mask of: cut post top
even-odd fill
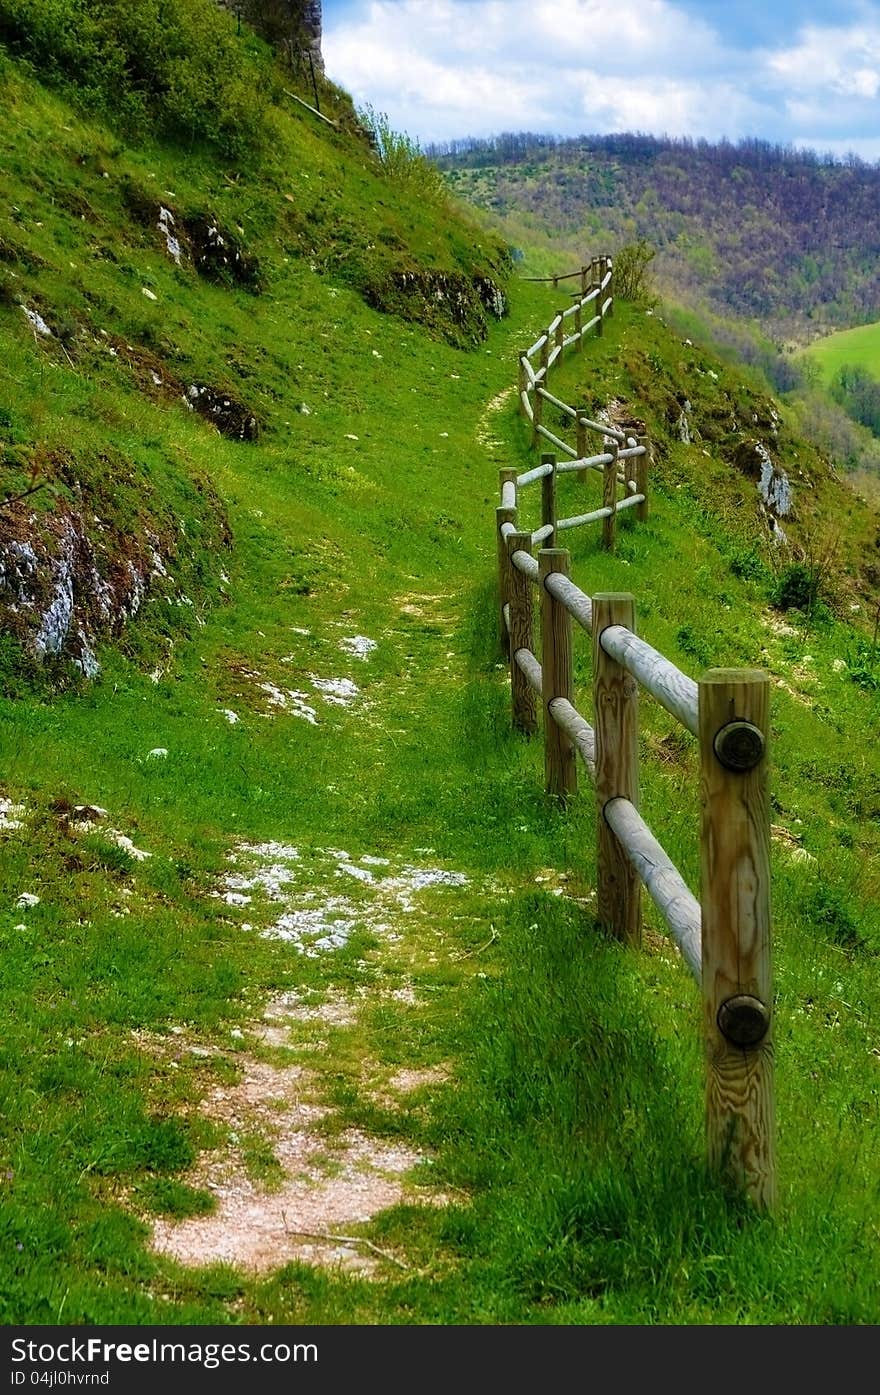
[[[700,679],[701,683],[725,686],[731,684],[741,683],[746,685],[761,682],[769,684],[769,676],[764,670],[749,668],[712,668],[703,673]]]

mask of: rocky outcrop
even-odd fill
[[[220,5],[245,19],[249,24],[289,57],[293,64],[309,58],[317,70],[323,71],[323,60],[321,48],[322,28],[322,0],[217,0]]]
[[[469,276],[462,272],[440,271],[412,265],[395,269],[388,276],[368,278],[362,288],[366,301],[381,312],[398,314],[405,319],[421,323],[459,347],[469,347],[482,343],[488,335],[487,313],[498,320],[508,313],[508,303],[503,288],[490,277],[482,275]]]
[[[26,680],[41,673],[50,684],[64,686],[73,672],[91,680],[99,673],[98,648],[106,639],[120,640],[130,621],[140,618],[139,638],[131,644],[145,656],[159,647],[165,653],[176,630],[188,635],[201,620],[201,610],[219,594],[222,552],[232,543],[223,505],[207,479],[182,474],[157,482],[151,469],[107,447],[102,453],[19,448],[37,462],[26,478],[38,477],[36,486],[0,500],[0,638],[9,671]]]
[[[101,636],[117,634],[127,621],[136,615],[153,578],[168,575],[154,539],[133,540],[109,553],[102,540],[89,529],[82,514],[68,509],[53,517],[41,517],[29,512],[11,510],[0,516],[0,630],[11,633],[37,661],[67,660],[87,678],[95,677],[99,669],[94,646]]]

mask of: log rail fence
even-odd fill
[[[647,431],[630,435],[610,422],[599,422],[549,391],[550,372],[570,348],[582,350],[585,337],[593,330],[601,336],[606,318],[613,314],[613,265],[610,257],[601,255],[575,273],[555,277],[526,279],[552,281],[553,285],[572,276],[580,278],[580,288],[572,305],[558,311],[544,332],[518,358],[518,402],[521,413],[532,426],[532,446],[545,442],[556,449],[557,457],[544,456],[540,465],[518,477],[520,486],[547,475],[575,472],[585,481],[592,470],[602,474],[602,504],[594,510],[552,522],[556,532],[601,521],[603,547],[614,550],[617,518],[622,511],[635,508],[639,522],[648,517],[648,481],[652,449]],[[543,420],[545,403],[575,425],[576,444],[572,444],[548,428]],[[588,454],[588,431],[601,433],[603,440],[601,452]],[[550,536],[547,516],[532,541],[539,542]],[[568,458],[558,461],[558,453]]]
[[[567,312],[560,312],[519,361],[521,411],[536,428],[534,436],[566,449],[567,461],[545,453],[539,465],[523,473],[501,469],[496,523],[499,639],[509,661],[513,728],[530,735],[543,728],[546,793],[564,804],[576,796],[579,759],[596,791],[598,922],[628,946],[641,946],[641,888],[644,884],[701,993],[706,1070],[706,1140],[709,1165],[761,1210],[771,1210],[775,1200],[774,1120],[768,792],[769,676],[755,669],[712,669],[695,681],[637,635],[634,596],[609,592],[589,596],[570,579],[570,553],[556,545],[559,531],[603,519],[603,546],[613,548],[615,515],[628,506],[645,519],[650,443],[582,416],[546,391],[547,374],[564,351],[611,312],[612,262],[606,256],[581,269],[575,332],[564,335]],[[700,755],[700,896],[693,893],[639,812],[639,693],[642,688],[698,740]],[[603,471],[603,507],[561,521],[556,515],[556,479],[563,470]],[[591,458],[541,429],[539,402],[549,400],[576,419],[579,448],[588,429],[601,431],[611,447]],[[592,635],[592,724],[577,710],[573,685],[573,627]],[[541,480],[541,526],[524,529],[520,516],[523,490]],[[585,305],[595,306],[595,314],[584,321]],[[537,373],[530,359],[542,355]],[[629,493],[616,498],[621,481]]]

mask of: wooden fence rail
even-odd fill
[[[557,466],[558,471],[577,470],[585,480],[587,469],[603,469],[602,506],[574,515],[560,522],[559,528],[571,528],[601,521],[603,546],[612,551],[615,545],[616,516],[621,508],[636,507],[636,519],[643,521],[648,517],[648,484],[651,442],[643,432],[641,439],[630,437],[612,424],[598,422],[550,391],[548,385],[551,370],[571,346],[582,350],[584,338],[594,328],[601,335],[605,318],[613,313],[613,265],[610,256],[600,256],[576,272],[563,276],[529,279],[554,283],[575,276],[581,277],[581,289],[575,304],[556,312],[544,332],[518,358],[518,399],[520,412],[532,427],[532,446],[551,445],[567,459]],[[576,443],[572,444],[543,422],[545,403],[575,424]],[[609,476],[606,466],[637,456],[644,457],[632,481],[618,468]],[[601,454],[587,455],[587,431],[601,432],[606,448]],[[545,465],[518,476],[520,486],[544,476]],[[598,312],[585,322],[582,311],[594,302]],[[622,484],[632,497],[619,502],[615,493]],[[574,317],[574,332],[566,334],[566,322]],[[617,457],[608,458],[608,444]],[[544,534],[533,537],[533,543],[544,539]],[[532,364],[539,357],[539,368]]]
[[[510,664],[512,723],[529,736],[543,728],[546,792],[563,805],[576,796],[578,756],[596,794],[598,919],[605,928],[631,947],[641,944],[640,887],[646,887],[686,965],[701,987],[706,1068],[706,1136],[709,1165],[761,1209],[771,1209],[775,1196],[768,778],[769,676],[754,670],[714,669],[695,681],[637,634],[634,597],[611,592],[588,597],[571,579],[569,553],[555,545],[559,531],[602,520],[605,546],[612,545],[617,515],[629,508],[646,517],[650,441],[593,421],[538,388],[528,357],[537,352],[549,363],[547,347],[564,321],[560,314],[520,362],[520,382],[529,405],[547,400],[575,419],[580,434],[590,428],[604,433],[606,449],[599,455],[558,462],[553,454],[520,475],[510,468],[500,471],[500,504],[496,511],[500,637]],[[700,895],[695,896],[639,812],[639,690],[644,690],[698,740],[700,755]],[[603,507],[569,518],[557,518],[556,483],[560,472],[598,469],[603,475]],[[576,707],[573,686],[573,623],[592,635],[592,725]],[[520,490],[541,480],[541,526],[524,532],[519,516]],[[611,261],[602,257],[588,267],[594,299],[611,285]],[[620,462],[633,461],[633,480]],[[545,429],[541,436],[563,445]],[[620,483],[630,492],[617,498]]]

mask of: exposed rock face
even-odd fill
[[[323,61],[321,49],[322,25],[322,9],[321,0],[307,0],[304,5],[303,24],[309,42],[309,46],[315,65],[323,68]]]
[[[271,42],[284,51],[294,63],[305,55],[310,56],[316,69],[323,71],[323,59],[321,49],[322,25],[322,0],[217,0],[223,7],[242,17]]]
[[[0,529],[0,628],[15,634],[38,660],[66,658],[89,679],[99,672],[93,644],[101,634],[116,634],[138,611],[153,576],[167,574],[155,545],[145,538],[142,542],[131,541],[126,552],[121,549],[111,557],[90,534],[82,515],[70,509],[43,520],[16,509],[3,517]]]
[[[487,312],[499,319],[509,312],[507,299],[501,286],[489,277],[480,275],[469,277],[462,272],[443,272],[414,265],[395,269],[386,277],[377,277],[364,285],[363,292],[368,304],[385,313],[395,313],[403,318],[423,323],[442,334],[448,341],[463,347],[482,343],[487,335]]]
[[[23,496],[0,501],[0,641],[5,657],[0,686],[8,673],[26,679],[42,672],[49,684],[65,686],[73,669],[89,680],[100,672],[96,649],[106,640],[120,640],[128,623],[142,612],[148,617],[138,639],[130,641],[143,656],[153,646],[172,647],[174,630],[187,634],[201,621],[200,610],[214,598],[217,554],[232,542],[221,500],[208,480],[195,475],[165,475],[160,489],[147,466],[107,446],[102,452],[31,449],[41,476],[40,508]]]
[[[733,454],[733,462],[744,474],[756,479],[759,493],[765,508],[778,517],[786,517],[792,513],[792,492],[790,482],[784,470],[773,462],[765,445],[760,440],[748,439],[740,443]]]

